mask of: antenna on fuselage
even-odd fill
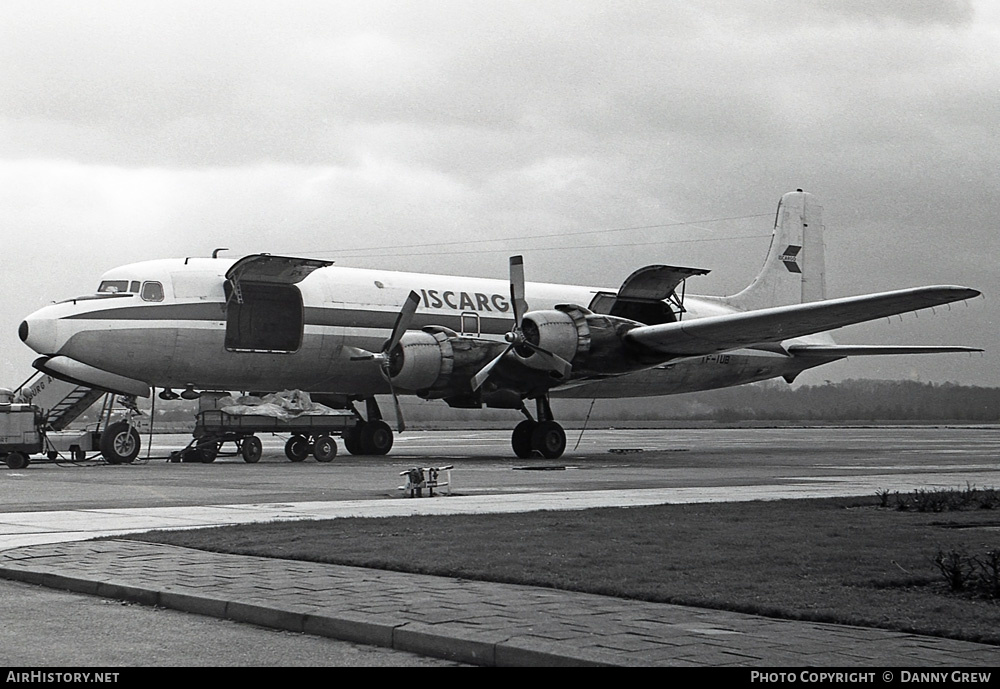
[[[227,248],[217,248],[212,252],[212,257],[213,259],[218,258],[218,255],[220,252],[230,250]]]

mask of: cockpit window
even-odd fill
[[[127,293],[129,290],[129,280],[106,280],[102,281],[98,289],[98,293],[109,293],[113,294],[122,293]]]
[[[143,300],[148,301],[163,301],[164,297],[164,293],[162,285],[160,282],[152,281],[148,281],[143,283],[140,295]]]

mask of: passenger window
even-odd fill
[[[162,284],[160,282],[150,281],[142,284],[141,298],[145,301],[155,301],[153,302],[163,301],[164,295]]]

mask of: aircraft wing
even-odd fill
[[[642,352],[657,355],[692,356],[709,354],[757,344],[778,342],[889,316],[980,296],[980,291],[958,286],[928,286],[850,297],[819,301],[634,328],[624,335],[625,341]]]
[[[864,356],[942,353],[967,352],[983,352],[981,348],[958,346],[932,346],[854,345],[799,344],[787,346],[788,353],[798,356],[823,359]]]

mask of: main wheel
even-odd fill
[[[354,426],[346,430],[343,434],[343,439],[344,445],[350,454],[355,455],[359,455],[364,454],[363,448],[361,442],[361,437],[365,422],[359,422]]]
[[[532,433],[531,443],[533,449],[539,452],[547,459],[555,459],[562,455],[566,446],[566,438],[565,433],[561,425],[553,421],[544,421],[539,423]]]
[[[517,425],[513,431],[511,441],[513,450],[518,458],[525,459],[530,457],[533,451],[532,444],[532,435],[538,423],[530,419],[526,419]]]
[[[125,421],[119,421],[108,426],[101,435],[99,446],[101,453],[110,464],[131,463],[139,453],[141,444],[138,432]]]
[[[313,454],[318,462],[326,463],[332,461],[335,457],[337,453],[337,446],[335,441],[329,435],[323,434],[314,439]]]
[[[246,463],[255,463],[260,460],[262,453],[262,444],[259,438],[251,434],[242,440],[241,447],[241,455]]]
[[[289,460],[293,462],[300,462],[305,460],[309,452],[309,444],[307,439],[302,436],[294,435],[285,443],[285,453]]]
[[[393,444],[393,434],[391,429],[388,424],[381,420],[367,422],[363,427],[361,434],[361,446],[364,454],[373,455],[384,455],[389,452]]]

